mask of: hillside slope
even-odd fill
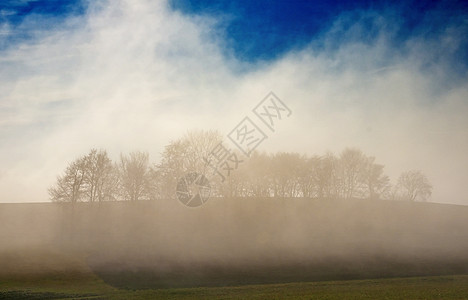
[[[357,200],[348,201],[303,199],[212,199],[205,205],[196,209],[188,209],[174,200],[161,201],[123,202],[64,204],[0,204],[0,219],[3,225],[0,229],[0,276],[10,276],[16,274],[31,274],[93,271],[106,281],[116,286],[141,287],[221,285],[380,277],[452,274],[468,274],[468,207],[442,204]]]

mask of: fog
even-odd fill
[[[215,199],[206,203],[202,209],[190,209],[172,201],[165,203],[151,201],[62,204],[1,204],[0,218],[5,222],[0,231],[1,245],[0,276],[35,276],[95,273],[108,283],[120,287],[160,287],[254,283],[424,275],[463,274],[468,270],[466,220],[466,207],[435,204],[387,201],[321,201],[309,199]]]
[[[467,204],[466,182],[468,178],[468,139],[466,134],[468,106],[468,87],[466,74],[456,71],[450,58],[466,40],[460,23],[448,24],[447,29],[429,38],[423,34],[414,36],[397,48],[389,41],[401,25],[392,13],[358,12],[359,19],[343,13],[327,31],[304,47],[292,50],[271,62],[246,63],[235,58],[227,47],[224,32],[215,25],[228,21],[222,16],[192,16],[173,11],[165,1],[100,1],[91,3],[85,14],[68,18],[59,26],[38,26],[46,21],[44,16],[31,15],[17,28],[2,24],[2,37],[14,37],[17,29],[31,33],[31,37],[16,40],[0,50],[0,202],[48,202],[47,188],[70,161],[92,148],[105,148],[116,159],[120,153],[137,149],[149,152],[153,162],[157,162],[164,146],[191,129],[215,129],[227,134],[271,90],[290,107],[293,113],[261,146],[264,151],[293,151],[302,153],[321,154],[328,150],[338,152],[347,147],[357,147],[378,158],[393,181],[404,170],[421,169],[434,185],[431,202]],[[375,26],[378,37],[375,42],[367,43],[361,40],[363,22],[370,22]]]

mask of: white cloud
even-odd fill
[[[342,48],[314,51],[312,47],[290,53],[274,62],[254,66],[246,73],[234,72],[240,63],[222,56],[222,42],[214,28],[216,20],[199,17],[191,17],[169,10],[163,2],[114,1],[91,7],[86,15],[68,20],[64,28],[52,28],[42,32],[34,39],[0,52],[0,192],[2,202],[43,201],[47,199],[47,188],[70,160],[94,147],[105,148],[115,157],[120,153],[137,149],[149,151],[154,162],[166,143],[193,128],[216,128],[225,133],[229,132],[271,89],[292,108],[293,114],[260,148],[269,151],[295,151],[321,154],[328,149],[338,152],[348,145],[359,147],[385,165],[388,172],[395,178],[401,171],[415,168],[423,170],[435,185],[433,201],[468,204],[464,183],[468,180],[468,141],[466,134],[468,113],[466,79],[448,89],[442,87],[444,66],[433,65],[432,72],[421,72],[421,61],[434,54],[419,40],[410,41],[406,57],[388,45],[385,32],[372,44],[355,43],[351,37]],[[455,43],[447,32],[446,41],[451,48]]]

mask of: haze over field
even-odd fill
[[[468,270],[467,207],[427,203],[365,200],[333,200],[325,201],[302,198],[213,198],[199,209],[189,209],[173,200],[157,201],[109,201],[97,203],[64,203],[0,204],[0,218],[4,223],[0,232],[0,257],[0,282],[14,278],[56,278],[65,279],[71,274],[86,276],[98,276],[111,286],[135,289],[150,288],[297,282],[324,280],[466,274]],[[35,280],[30,286],[38,287]]]
[[[238,46],[229,24],[235,23],[242,10],[222,12],[220,6],[202,11],[182,5],[183,1],[122,1],[83,1],[78,10],[65,14],[24,13],[16,19],[10,16],[20,15],[21,7],[30,6],[29,0],[0,3],[0,202],[31,202],[48,200],[47,189],[68,163],[92,148],[106,148],[113,158],[133,150],[149,151],[151,162],[157,162],[166,144],[182,136],[188,129],[217,129],[226,135],[271,90],[292,109],[292,115],[260,146],[260,150],[323,154],[327,150],[338,152],[347,147],[357,147],[377,158],[393,181],[404,170],[421,169],[435,186],[430,201],[468,204],[468,140],[467,13],[463,4],[442,1],[423,10],[416,24],[409,25],[401,13],[404,7],[358,7],[335,14],[313,33],[294,31],[285,39],[289,44],[290,36],[301,36],[301,41],[282,48],[274,55],[257,55],[253,59],[249,49],[260,47],[251,41]],[[249,35],[260,41],[265,37],[265,47],[274,48],[271,41],[275,22],[281,27],[282,14],[270,20],[269,26]]]

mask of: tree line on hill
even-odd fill
[[[338,155],[329,152],[324,155],[303,155],[298,153],[280,152],[271,154],[255,151],[248,158],[235,151],[230,152],[239,158],[235,167],[225,176],[209,176],[212,197],[301,197],[325,199],[351,199],[356,198],[405,200],[414,201],[425,201],[431,195],[432,187],[425,175],[420,171],[415,170],[403,172],[394,185],[390,183],[389,177],[384,173],[384,165],[378,164],[373,156],[368,156],[358,149],[348,147]],[[55,184],[48,189],[51,200],[55,202],[94,202],[124,200],[129,201],[167,199],[175,198],[177,182],[187,173],[212,174],[207,159],[213,153],[213,149],[223,141],[222,136],[217,131],[191,131],[181,138],[171,142],[165,148],[159,163],[151,164],[148,153],[137,151],[121,155],[118,161],[112,161],[106,151],[93,149],[87,154],[69,163],[62,175],[58,176]]]

